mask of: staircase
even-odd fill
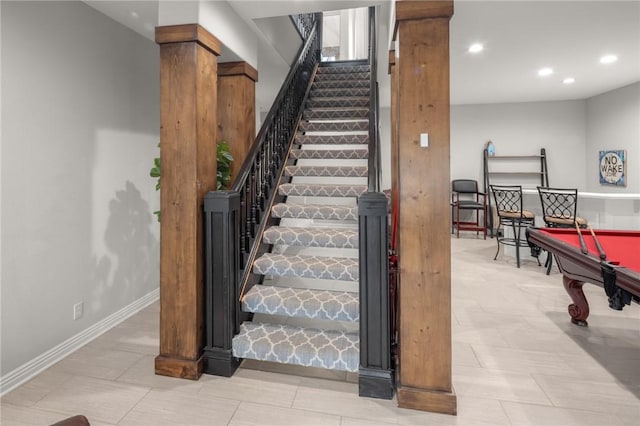
[[[279,225],[266,228],[262,240],[274,248],[253,262],[253,272],[264,276],[262,283],[251,287],[241,298],[242,310],[253,314],[253,321],[241,323],[239,334],[233,337],[232,348],[234,357],[353,372],[359,369],[359,308],[358,221],[357,198],[367,190],[367,179],[369,95],[369,65],[318,66],[295,141],[289,153],[289,162],[278,185],[278,192],[287,201],[272,206],[271,215],[279,220]]]

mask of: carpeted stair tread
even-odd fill
[[[339,257],[330,257],[299,255],[290,255],[266,253],[254,261],[253,270],[255,274],[278,276],[292,276],[306,278],[335,280],[352,281],[358,281],[359,275],[358,259]]]
[[[308,108],[318,108],[341,107],[364,107],[368,108],[369,104],[369,97],[318,97],[310,99],[307,103]]]
[[[336,66],[324,66],[322,65],[318,67],[318,74],[330,74],[335,73],[339,74],[352,73],[370,72],[370,69],[368,65],[358,65]]]
[[[358,121],[351,121],[319,122],[312,122],[304,121],[300,123],[300,129],[305,132],[338,132],[361,131],[368,131],[369,127],[368,120],[360,120]]]
[[[273,206],[272,211],[272,216],[276,218],[291,218],[302,219],[325,220],[345,220],[354,221],[358,220],[358,208],[354,206],[339,205],[313,204],[280,203]]]
[[[233,338],[232,346],[234,357],[329,369],[354,372],[358,371],[359,365],[359,333],[348,333],[341,331],[299,327],[289,325],[262,323],[244,323],[240,326],[240,333]]]
[[[312,89],[327,89],[346,88],[350,89],[355,88],[370,88],[370,81],[363,79],[350,79],[348,80],[327,80],[315,81],[312,85]]]
[[[349,88],[321,88],[313,87],[310,94],[312,98],[319,97],[369,97],[369,87]]]
[[[327,81],[350,80],[370,80],[370,74],[367,70],[367,72],[346,72],[340,73],[324,73],[320,72],[316,74],[315,81]]]
[[[351,292],[293,288],[259,285],[254,285],[245,295],[242,300],[243,311],[247,312],[294,317],[298,317],[314,319],[356,322],[359,320],[359,294]]]
[[[340,159],[368,159],[368,148],[349,148],[347,149],[325,149],[321,150],[311,149],[292,149],[290,152],[290,158],[295,159],[331,159],[335,160]]]
[[[334,120],[338,119],[351,120],[368,118],[369,112],[369,108],[361,108],[347,107],[345,108],[339,107],[337,108],[314,108],[305,110],[303,116],[305,120]]]
[[[281,184],[278,189],[279,195],[288,196],[306,196],[329,197],[358,197],[368,190],[367,185],[335,184],[300,183],[299,183],[289,183],[285,184]]]
[[[295,140],[296,144],[312,145],[313,144],[331,145],[348,144],[368,144],[368,134],[353,134],[331,135],[307,135],[297,134]]]
[[[293,177],[298,176],[337,177],[368,177],[368,166],[285,166],[285,175]]]
[[[339,248],[358,248],[359,241],[357,229],[343,229],[321,228],[297,227],[277,226],[273,226],[264,231],[263,237],[263,242],[270,244],[277,244],[312,247]]]

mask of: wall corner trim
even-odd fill
[[[177,43],[188,42],[196,42],[217,56],[221,55],[221,42],[208,31],[198,24],[183,24],[181,25],[160,26],[155,28],[155,40],[157,44]]]
[[[42,354],[5,375],[0,378],[0,397],[26,382],[53,365],[67,356],[140,311],[159,299],[159,287],[128,305]]]

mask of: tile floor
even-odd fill
[[[545,276],[544,269],[531,260],[525,260],[518,270],[513,259],[503,255],[493,262],[496,241],[462,237],[452,240],[453,380],[458,400],[458,416],[450,416],[396,408],[396,401],[357,398],[357,376],[247,361],[233,378],[223,378],[204,375],[199,381],[189,381],[153,375],[153,362],[158,346],[158,303],[152,305],[2,398],[0,423],[4,426],[23,425],[47,425],[75,414],[85,414],[93,426],[120,425],[311,425],[356,426],[390,425],[632,425],[640,422],[640,305],[629,306],[621,312],[609,310],[602,289],[589,285],[584,286],[591,309],[588,329],[571,325],[566,310],[569,299],[563,290],[559,273]]]

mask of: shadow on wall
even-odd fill
[[[132,182],[126,181],[125,189],[116,191],[115,196],[109,203],[109,216],[105,232],[104,239],[108,254],[102,256],[99,260],[95,259],[95,271],[94,282],[96,286],[94,303],[100,303],[101,296],[117,298],[124,304],[129,303],[140,295],[139,288],[146,288],[148,292],[157,287],[159,280],[159,272],[156,261],[160,243],[150,230],[154,220],[149,204],[142,198],[141,193]]]

